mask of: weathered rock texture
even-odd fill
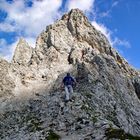
[[[9,69],[9,65],[10,65],[7,61],[2,59],[1,57],[0,59],[0,96],[1,98],[10,94],[12,94],[13,91],[15,86],[13,79],[10,77],[8,69]]]
[[[36,140],[43,139],[50,139],[53,137],[64,140],[81,140],[90,139],[101,140],[109,138],[107,130],[122,130],[133,135],[140,136],[140,78],[138,72],[129,65],[110,45],[106,37],[99,31],[94,28],[80,10],[74,9],[53,24],[47,27],[38,37],[36,43],[36,47],[32,48],[27,44],[25,40],[21,39],[18,44],[12,60],[10,64],[4,60],[0,59],[0,96],[5,98],[1,101],[0,120],[0,137],[5,140],[30,139]],[[66,72],[70,72],[75,76],[78,83],[72,98],[72,102],[64,104],[64,91],[60,87],[62,79]],[[117,138],[120,139],[119,135]]]

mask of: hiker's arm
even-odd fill
[[[64,86],[64,78],[61,83],[61,86],[59,87],[63,88]]]
[[[62,80],[60,88],[63,88],[64,86],[64,84]]]

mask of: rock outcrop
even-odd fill
[[[19,43],[18,43],[13,57],[12,62],[13,63],[18,63],[20,65],[24,65],[28,64],[31,58],[32,54],[32,49],[25,40],[21,38],[19,41]]]
[[[135,76],[137,77],[134,77],[133,82],[133,86],[134,84],[135,91],[139,99],[140,99],[140,76]]]
[[[46,27],[46,29],[38,36],[35,48],[31,48],[22,38],[17,46],[12,60],[10,64],[4,60],[0,59],[0,76],[1,74],[0,96],[3,96],[5,100],[1,102],[2,106],[0,112],[0,138],[8,140],[21,139],[25,140],[32,139],[46,139],[79,140],[91,139],[100,140],[112,138],[121,139],[127,139],[131,138],[135,139],[139,139],[140,133],[140,102],[139,98],[140,92],[140,80],[139,73],[126,62],[124,58],[122,58],[116,50],[112,48],[107,39],[101,32],[95,29],[81,11],[77,9],[74,9],[53,24]],[[60,87],[62,79],[67,72],[70,72],[76,79],[78,84],[74,91],[71,102],[64,104],[64,92]],[[117,136],[113,133],[118,132]],[[8,98],[10,94],[10,99]]]
[[[10,65],[7,61],[2,59],[1,57],[0,60],[0,84],[1,82],[0,87],[0,98],[2,98],[6,96],[8,96],[12,94],[15,86],[14,81],[10,76],[9,71],[8,73],[9,65]]]

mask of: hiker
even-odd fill
[[[62,82],[62,86],[63,84],[65,88],[65,102],[67,102],[71,100],[70,97],[73,93],[73,86],[76,86],[76,80],[72,77],[71,77],[70,73],[67,73],[67,74],[64,78]]]

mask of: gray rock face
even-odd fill
[[[9,65],[10,65],[7,61],[0,58],[0,96],[1,98],[5,96],[8,96],[12,94],[15,86],[14,81],[10,76],[9,72],[8,74]]]
[[[11,140],[18,139],[48,139],[51,137],[56,137],[56,139],[69,140],[83,140],[88,139],[103,140],[108,138],[107,129],[125,131],[125,138],[129,139],[127,133],[134,135],[140,136],[140,102],[139,98],[140,88],[140,82],[139,73],[128,64],[110,45],[105,36],[94,28],[80,10],[74,9],[53,24],[48,26],[38,37],[36,42],[36,46],[33,50],[22,38],[17,46],[11,63],[10,64],[4,60],[0,60],[1,89],[0,93],[1,99],[3,96],[5,100],[0,102],[2,105],[0,114],[1,139]],[[72,96],[72,101],[65,104],[64,101],[64,92],[60,87],[63,76],[69,71],[76,79],[78,84],[77,85]],[[12,96],[9,100],[7,93]],[[121,139],[122,135],[115,138]]]

